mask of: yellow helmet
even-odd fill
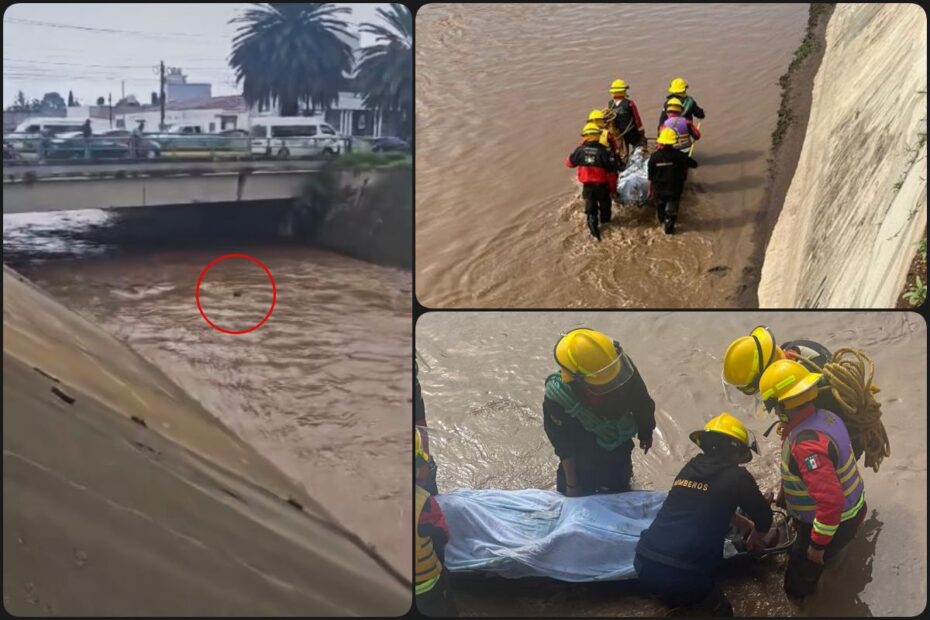
[[[672,97],[666,101],[665,108],[670,111],[672,110],[681,112],[682,108],[682,102],[678,98]]]
[[[616,94],[625,93],[628,89],[628,85],[624,80],[620,79],[616,79],[611,82],[609,90],[610,94]]]
[[[677,132],[673,129],[666,127],[660,131],[657,139],[657,143],[661,145],[675,145],[678,140],[678,136]]]
[[[602,129],[592,122],[589,122],[584,125],[581,134],[584,138],[590,135],[597,135],[598,137],[601,135]]]
[[[688,86],[687,82],[682,78],[674,78],[670,83],[668,89],[669,94],[680,95],[686,94]]]
[[[588,389],[594,393],[606,393],[623,385],[633,374],[632,364],[626,356],[618,343],[605,334],[598,331],[585,328],[579,328],[571,331],[561,337],[554,348],[554,357],[560,367],[562,379],[567,383],[578,379],[582,380]]]
[[[734,340],[728,347],[724,356],[723,367],[723,376],[725,382],[738,388],[745,394],[750,395],[758,392],[758,383],[762,374],[771,363],[784,357],[781,350],[775,343],[775,338],[769,329],[764,326],[756,326],[749,335]]]
[[[596,109],[590,112],[587,119],[588,123],[600,121],[605,121],[605,115],[603,111],[604,110]]]
[[[775,402],[782,403],[786,409],[794,409],[815,399],[819,392],[817,385],[822,378],[822,374],[809,371],[801,363],[791,360],[784,359],[773,362],[763,373],[759,382],[759,388],[763,402]]]
[[[752,459],[749,450],[759,452],[757,442],[752,434],[739,419],[728,413],[724,412],[709,421],[702,430],[690,433],[689,438],[702,449],[707,446],[707,433],[713,433],[724,436],[730,440],[726,442],[733,447],[736,454],[740,456],[740,462],[747,462]],[[706,443],[702,447],[702,440]]]
[[[422,447],[421,432],[419,428],[415,428],[415,458],[421,459],[425,462],[428,462],[429,456],[426,451]]]

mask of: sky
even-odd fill
[[[158,62],[182,68],[192,83],[211,82],[213,96],[238,94],[233,72],[226,64],[237,25],[228,22],[249,7],[248,3],[135,4],[55,3],[29,3],[9,6],[3,14],[3,108],[11,105],[20,89],[28,99],[41,99],[44,93],[56,91],[66,100],[70,89],[83,105],[94,104],[97,98],[111,93],[114,105],[123,93],[132,94],[143,104],[150,103],[150,93],[159,89]],[[343,4],[353,9],[346,19],[351,24],[380,21],[375,10],[387,4]],[[373,43],[372,35],[362,34],[362,46]]]

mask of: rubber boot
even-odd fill
[[[664,220],[664,230],[665,234],[670,235],[674,233],[674,229],[676,220],[677,219],[671,216],[667,216]]]
[[[597,241],[601,240],[598,224],[598,218],[596,213],[588,213],[587,216],[587,222],[589,230],[591,234]]]
[[[662,224],[665,219],[665,207],[664,203],[657,203],[656,208],[656,214],[658,223]]]
[[[823,570],[824,566],[810,560],[805,556],[792,556],[789,560],[789,564],[784,577],[784,591],[790,596],[797,598],[803,598],[811,594],[815,591]]]
[[[605,224],[610,223],[612,218],[611,210],[601,210],[599,214],[600,216],[600,223]]]

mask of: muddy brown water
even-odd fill
[[[782,591],[783,559],[728,565],[721,580],[738,616],[859,616],[916,615],[926,606],[927,456],[926,323],[914,313],[639,313],[459,313],[425,314],[417,323],[416,344],[422,359],[420,374],[430,430],[431,451],[437,457],[440,492],[456,488],[554,488],[557,461],[543,431],[541,408],[544,378],[555,369],[551,351],[560,333],[583,324],[616,336],[638,367],[656,404],[657,429],[650,454],[634,449],[634,488],[667,490],[683,463],[697,451],[686,435],[725,409],[741,417],[760,439],[763,453],[748,466],[764,490],[777,487],[777,438],[760,438],[772,420],[754,411],[753,399],[742,398],[728,404],[721,385],[721,358],[730,340],[760,324],[768,324],[780,341],[798,338],[815,339],[833,350],[848,346],[864,350],[874,360],[884,423],[893,450],[878,472],[863,470],[869,511],[860,534],[847,550],[845,563],[825,573],[818,594],[799,606],[789,602]],[[603,615],[638,616],[663,615],[667,610],[637,591],[635,583],[565,584],[553,581],[456,578],[458,605],[468,615]]]
[[[53,261],[44,264],[17,266],[20,271],[71,309],[91,319],[151,361],[220,420],[281,469],[406,576],[410,570],[410,500],[409,467],[411,278],[409,272],[382,267],[315,249],[271,245],[244,249],[267,265],[277,282],[277,303],[269,322],[250,334],[228,336],[209,327],[198,313],[193,294],[200,270],[224,251],[192,250],[141,252],[126,256]],[[261,320],[272,301],[268,278],[258,266],[238,258],[219,263],[205,275],[201,298],[205,313],[214,323],[231,330],[243,330]]]
[[[775,126],[780,93],[777,82],[802,38],[807,16],[807,4],[649,4],[617,5],[430,4],[417,12],[416,87],[416,255],[418,300],[429,307],[733,307],[743,282],[756,266],[750,265],[755,221],[763,202],[771,133]],[[578,141],[578,133],[590,109],[604,107],[610,81],[621,77],[631,85],[630,95],[641,111],[647,134],[653,138],[669,80],[683,75],[692,86],[690,92],[708,113],[695,154],[702,166],[690,175],[675,236],[667,237],[657,227],[653,210],[624,208],[598,245],[586,230],[579,188],[563,162]]]

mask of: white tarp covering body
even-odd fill
[[[640,534],[653,521],[666,496],[666,492],[642,491],[575,498],[568,498],[556,492],[531,489],[514,491],[459,489],[437,497],[453,536],[445,552],[445,567],[452,572],[481,572],[509,578],[543,577],[572,582],[619,580],[636,578],[633,561]],[[735,555],[737,550],[727,541],[723,557]]]
[[[646,156],[642,147],[636,147],[630,155],[625,169],[618,175],[617,188],[619,202],[624,205],[631,206],[641,206],[645,203],[648,190],[648,156]]]

